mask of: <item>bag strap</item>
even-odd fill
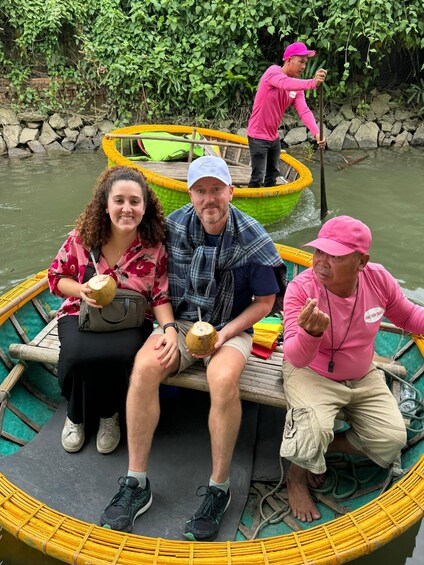
[[[84,283],[88,281],[94,275],[95,271],[95,267],[92,259],[91,258],[91,254],[90,255],[89,262],[88,262],[84,277],[82,282]],[[92,253],[95,261],[98,262],[100,254],[100,248],[93,248],[95,249],[91,249],[91,253]]]

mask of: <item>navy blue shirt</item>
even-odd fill
[[[279,293],[279,287],[273,267],[254,264],[249,264],[233,270],[234,278],[234,301],[231,315],[234,319],[251,304],[253,296],[267,296]],[[215,235],[205,234],[205,243],[209,246],[216,247],[220,235]],[[219,280],[219,271],[216,271],[215,278]],[[247,333],[253,333],[253,330],[249,329]]]

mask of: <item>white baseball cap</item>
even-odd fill
[[[226,162],[221,157],[215,156],[204,156],[194,160],[189,166],[187,182],[189,190],[192,187],[194,183],[203,178],[210,177],[218,179],[226,185],[231,185],[232,182],[229,170]]]

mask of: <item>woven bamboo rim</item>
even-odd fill
[[[404,478],[375,500],[346,515],[311,529],[275,537],[242,542],[213,542],[209,543],[167,540],[117,532],[74,519],[52,509],[26,494],[7,480],[5,476],[0,473],[0,524],[15,537],[42,552],[66,563],[77,565],[103,565],[107,564],[138,565],[236,565],[260,564],[275,565],[296,565],[300,564],[329,565],[344,563],[372,552],[401,534],[424,516],[424,456]]]

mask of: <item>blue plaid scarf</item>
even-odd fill
[[[201,308],[202,319],[220,328],[230,321],[234,296],[234,280],[233,269],[250,264],[255,264],[274,267],[280,288],[272,312],[282,311],[283,299],[286,283],[286,266],[280,257],[270,236],[258,222],[230,204],[230,212],[226,227],[219,237],[217,247],[205,246],[205,232],[192,204],[188,204],[168,215],[167,220],[168,231],[167,246],[169,254],[168,269],[170,288],[175,317],[193,321],[198,319],[198,308]],[[218,271],[219,277],[214,277]]]

